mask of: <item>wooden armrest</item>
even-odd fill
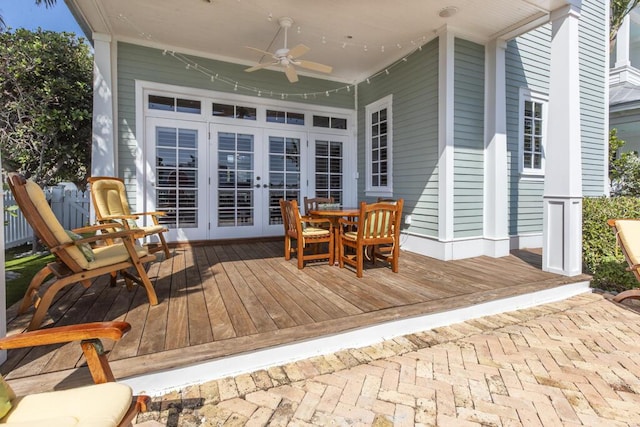
[[[117,223],[111,223],[112,225],[107,226],[103,224],[98,224],[72,229],[73,232],[80,234],[99,231],[105,230],[107,228],[117,228],[124,229],[124,226],[120,223],[115,222]]]
[[[11,349],[69,342],[81,340],[100,339],[105,338],[117,341],[130,331],[131,326],[128,322],[113,321],[111,322],[97,322],[57,327],[26,332],[13,335],[8,337],[0,338],[0,349]]]
[[[155,216],[165,216],[166,214],[166,212],[162,211],[151,211],[153,212],[149,212],[133,213],[132,215],[142,216],[146,215]]]
[[[112,215],[106,216],[102,218],[102,221],[109,220],[121,220],[134,219],[134,220],[139,218],[139,216],[135,214],[132,214],[128,215]]]
[[[74,245],[78,245],[84,243],[92,243],[97,241],[109,239],[126,238],[131,238],[136,239],[144,237],[144,230],[140,229],[130,229],[128,230],[123,230],[109,233],[99,234],[68,242],[62,244],[54,247],[51,247],[50,250],[53,253],[69,247]]]

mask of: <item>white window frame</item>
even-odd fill
[[[365,107],[365,119],[366,126],[365,133],[365,153],[366,163],[365,167],[366,179],[365,191],[368,196],[392,196],[393,192],[393,130],[392,95],[388,95],[370,104]],[[387,109],[387,186],[374,186],[372,182],[373,161],[372,156],[372,114]]]
[[[543,94],[534,92],[527,88],[520,88],[519,99],[519,109],[518,120],[519,134],[518,138],[519,144],[519,171],[522,176],[531,177],[544,177],[545,173],[545,162],[546,142],[548,119],[548,97]],[[524,162],[524,119],[525,110],[524,103],[527,101],[537,103],[542,105],[542,124],[541,133],[542,141],[541,164],[540,168],[535,168],[525,167]]]

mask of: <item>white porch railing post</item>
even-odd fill
[[[552,13],[551,70],[545,164],[545,176],[543,206],[543,270],[570,276],[581,274],[582,270],[582,160],[581,151],[579,49],[578,35],[581,0],[573,0],[571,4]]]

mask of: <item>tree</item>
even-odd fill
[[[70,33],[60,33],[42,30],[32,31],[19,29],[12,33],[6,32],[0,33],[0,145],[3,162],[6,169],[15,170],[31,176],[41,185],[52,184],[61,180],[84,184],[90,162],[92,114],[92,58],[87,45],[83,40]]]
[[[616,37],[618,31],[623,22],[624,18],[637,6],[640,0],[611,0],[610,7],[610,43],[613,43]]]
[[[609,145],[609,176],[612,196],[640,196],[640,160],[635,152],[619,152],[619,149],[626,143],[617,137],[617,130],[613,128],[610,132]]]

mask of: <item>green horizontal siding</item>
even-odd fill
[[[366,122],[364,112],[367,105],[391,94],[393,95],[393,198],[405,198],[404,213],[412,215],[411,232],[431,236],[438,236],[438,41],[436,38],[408,57],[406,62],[401,62],[391,68],[388,75],[384,74],[370,79],[370,83],[363,82],[358,85],[358,167],[360,178],[358,185],[358,198],[365,200],[365,142]]]
[[[117,47],[118,141],[118,163],[119,175],[126,179],[130,194],[135,194],[135,182],[136,170],[135,163],[136,143],[135,80],[141,80],[192,88],[253,96],[259,99],[256,92],[242,89],[242,86],[263,89],[262,98],[269,98],[269,93],[303,93],[322,92],[321,96],[291,97],[286,100],[309,104],[353,109],[354,105],[354,91],[342,90],[327,97],[324,92],[343,87],[343,83],[301,76],[299,81],[294,86],[288,82],[283,73],[269,70],[262,70],[251,73],[244,72],[246,66],[185,55],[192,61],[216,74],[238,81],[240,87],[236,92],[233,86],[217,81],[212,82],[210,77],[194,69],[187,69],[184,64],[169,54],[163,54],[162,50],[121,42]],[[279,100],[280,96],[272,97]]]
[[[456,38],[455,43],[454,84],[454,238],[461,238],[482,236],[483,232],[484,153],[484,94],[485,50],[484,46],[468,41]]]
[[[605,37],[608,33],[608,25],[606,17],[606,6],[602,0],[582,0],[582,13],[579,27],[580,89],[581,133],[582,149],[583,193],[585,197],[603,195],[607,178],[605,174],[605,162],[609,158],[605,148],[605,138],[608,133],[606,127],[606,116],[608,112],[606,91],[608,67],[608,62]]]

